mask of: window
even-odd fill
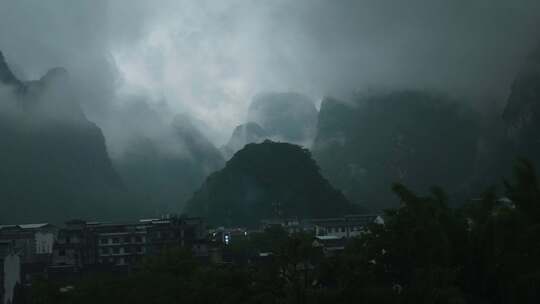
[[[115,237],[114,239],[113,237],[113,242],[114,244],[118,244],[120,241],[121,240],[117,237]]]
[[[115,247],[114,249],[113,247],[113,254],[119,254],[120,252],[120,248],[119,247]]]
[[[66,253],[65,249],[60,249],[59,252],[59,256],[65,256],[66,254]]]
[[[142,241],[142,237],[140,236],[136,236],[136,242],[141,243]]]
[[[341,227],[341,232],[345,232],[345,227]]]
[[[70,237],[66,237],[66,244],[70,244],[71,242],[71,241]]]
[[[124,237],[124,243],[130,243],[131,242],[131,238],[129,236],[125,236],[127,237]]]
[[[109,248],[101,248],[101,254],[105,254],[103,255],[108,254],[109,254]]]
[[[138,253],[142,253],[143,251],[143,247],[141,246],[137,246],[137,251]]]
[[[125,247],[124,250],[125,253],[131,253],[131,247]]]
[[[101,238],[100,241],[101,244],[107,244],[108,243],[108,239],[106,238]]]

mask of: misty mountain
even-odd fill
[[[1,53],[0,56],[0,140],[2,147],[0,151],[0,222],[61,221],[76,217],[90,218],[95,217],[105,218],[114,216],[116,211],[122,210],[121,204],[124,193],[122,182],[114,170],[107,153],[104,137],[100,129],[93,123],[87,120],[70,89],[69,77],[64,69],[58,68],[50,70],[45,76],[36,81],[23,82],[16,78],[11,72]]]
[[[539,132],[540,128],[540,47],[532,53],[515,79],[511,87],[511,91],[503,116],[506,127],[506,134],[510,144],[509,151],[516,157],[521,157],[529,159],[538,167],[540,166],[540,136]]]
[[[252,143],[259,143],[270,137],[269,134],[262,127],[256,123],[252,122],[250,122],[237,126],[234,130],[232,135],[227,144],[222,147],[221,150],[223,154],[226,159],[230,159],[232,155],[241,149],[246,145]]]
[[[21,81],[16,78],[7,64],[4,57],[2,52],[0,50],[0,84],[13,86],[17,88],[18,87],[22,87],[22,85]]]
[[[482,189],[492,185],[501,186],[503,180],[513,174],[513,166],[518,158],[524,158],[530,160],[536,167],[540,167],[540,137],[537,132],[540,128],[540,48],[536,48],[522,64],[512,83],[504,111],[489,119],[482,132],[482,137],[478,146],[478,169],[468,192],[472,193],[474,189]]]
[[[298,144],[306,146],[310,146],[316,134],[317,117],[318,113],[313,101],[307,97],[298,93],[287,92],[289,93],[265,93],[255,96],[248,110],[248,121],[257,123],[275,140]]]
[[[312,158],[309,151],[296,145],[285,143],[276,143],[268,140],[259,144],[249,144],[235,154],[227,163],[224,169],[210,175],[202,186],[187,203],[185,210],[189,215],[200,215],[206,217],[209,223],[216,225],[255,225],[262,219],[279,216],[288,217],[326,217],[337,216],[356,210],[339,191],[332,187],[327,180],[323,178],[316,163]]]
[[[177,213],[185,202],[202,183],[209,174],[223,167],[224,161],[219,150],[197,129],[189,117],[184,114],[176,117],[171,124],[163,124],[160,136],[150,136],[139,133],[133,136],[124,149],[123,153],[113,158],[115,166],[125,182],[128,189],[137,197],[136,204],[138,210],[144,214],[157,216],[166,212]]]
[[[400,182],[416,190],[425,191],[428,186],[443,185],[450,191],[455,191],[474,173],[476,161],[476,149],[480,130],[473,113],[461,107],[444,97],[419,91],[372,92],[361,96],[348,103],[329,98],[323,101],[320,112],[317,137],[313,149],[314,157],[321,166],[323,174],[352,201],[376,210],[396,206],[397,202],[390,193],[391,183]]]

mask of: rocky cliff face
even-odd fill
[[[69,76],[64,69],[53,69],[38,81],[23,82],[15,78],[0,54],[0,140],[1,144],[0,157],[0,222],[52,221],[61,221],[75,217],[113,217],[124,208],[120,206],[124,194],[122,182],[114,170],[108,156],[102,132],[95,124],[87,120],[74,95],[70,93]]]
[[[506,132],[507,138],[510,142],[509,152],[516,157],[521,157],[529,159],[535,163],[536,167],[540,167],[540,62],[540,48],[532,53],[525,63],[523,68],[513,82],[507,104],[503,114],[503,118],[506,125]]]
[[[443,97],[419,91],[399,91],[397,92],[382,92],[361,96],[351,102],[343,102],[329,98],[323,101],[319,117],[318,134],[313,147],[314,157],[320,165],[323,173],[337,187],[343,190],[349,199],[374,211],[396,206],[397,202],[390,191],[392,183],[399,182],[419,191],[426,191],[429,186],[442,185],[450,191],[457,189],[472,175],[475,165],[479,129],[472,114]]]
[[[0,84],[13,86],[18,87],[22,85],[21,81],[18,80],[13,74],[6,61],[2,52],[0,50]]]

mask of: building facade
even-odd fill
[[[0,225],[0,280],[1,286],[0,291],[0,295],[4,302],[10,301],[16,284],[30,281],[35,276],[39,276],[44,274],[46,267],[50,263],[55,239],[58,231],[56,226],[46,223],[39,223],[39,224],[5,225]]]
[[[372,224],[384,224],[384,221],[382,217],[378,215],[345,215],[347,216],[336,218],[314,219],[311,222],[315,229],[315,236],[330,236],[338,238],[348,238],[360,236],[367,231],[368,226]]]
[[[34,276],[41,276],[52,279],[68,280],[89,272],[129,272],[146,256],[157,255],[169,248],[178,247],[190,248],[196,257],[208,257],[206,222],[200,218],[189,218],[175,217],[162,219],[150,219],[124,223],[113,223],[91,222],[80,220],[73,220],[66,222],[64,226],[59,228],[49,224],[7,225],[0,226],[0,265],[4,266],[5,261],[9,262],[9,267],[0,267],[0,296],[11,295],[14,290],[6,290],[5,286],[12,288],[12,278],[16,277],[23,284],[30,282]],[[19,268],[11,267],[15,260],[19,261]],[[16,273],[12,273],[14,269],[18,269]]]
[[[84,269],[123,270],[128,271],[135,266],[146,256],[157,255],[169,248],[180,247],[191,248],[195,256],[200,256],[206,254],[203,249],[207,242],[206,224],[201,218],[169,218],[167,219],[144,219],[136,222],[120,223],[108,223],[75,221],[67,222],[65,227],[59,230],[58,236],[54,246],[52,262],[49,268],[49,272],[78,272]]]

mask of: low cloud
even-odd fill
[[[298,91],[318,100],[325,95],[338,96],[371,86],[383,86],[393,88],[428,88],[464,97],[468,100],[497,100],[501,105],[508,94],[509,86],[526,55],[540,39],[540,2],[535,0],[506,1],[502,0],[466,0],[444,1],[423,0],[397,1],[381,0],[343,1],[309,0],[288,1],[238,0],[224,1],[196,0],[164,1],[122,0],[116,1],[22,0],[2,2],[0,13],[0,47],[17,75],[26,80],[40,78],[50,67],[61,66],[69,71],[77,97],[89,118],[103,126],[109,142],[123,140],[115,126],[123,126],[126,119],[144,129],[144,120],[135,120],[138,114],[129,115],[121,109],[133,109],[129,104],[143,103],[166,120],[176,113],[188,114],[204,122],[207,127],[202,129],[212,141],[219,145],[226,142],[234,127],[244,122],[251,97],[262,91]]]

